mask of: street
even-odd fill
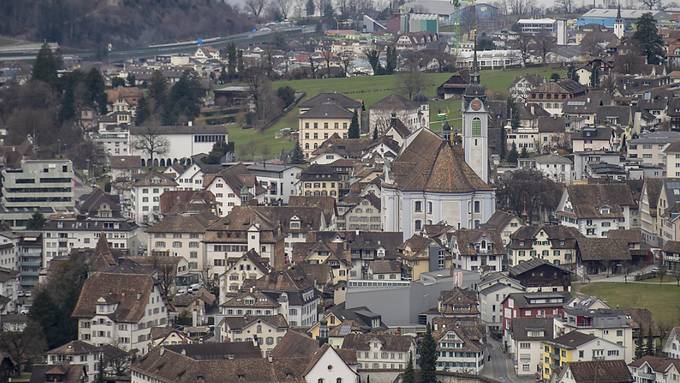
[[[491,356],[491,360],[485,361],[485,365],[482,371],[482,375],[501,382],[512,383],[525,383],[534,382],[535,380],[532,376],[526,377],[517,377],[514,370],[512,363],[508,356],[501,351],[501,343],[491,337],[487,337],[486,354]]]

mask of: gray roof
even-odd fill
[[[620,310],[601,308],[603,309],[588,309],[577,307],[573,307],[565,306],[564,310],[566,314],[592,318],[592,328],[596,328],[600,329],[607,328],[613,328],[630,327],[630,320],[624,312]]]
[[[553,340],[553,318],[547,318],[520,317],[512,319],[511,324],[512,339],[515,341],[530,341]],[[530,330],[543,330],[543,336],[528,336]]]
[[[339,105],[334,103],[324,103],[315,106],[300,116],[302,118],[319,118],[342,119],[350,119],[353,117],[353,113]]]
[[[219,125],[195,125],[191,126],[185,125],[178,125],[176,126],[161,126],[150,128],[139,126],[131,127],[129,132],[133,135],[139,135],[146,134],[150,130],[157,134],[163,134],[167,135],[180,134],[227,134],[227,131],[226,127]]]
[[[663,144],[671,142],[680,141],[680,132],[668,131],[659,131],[645,134],[636,139],[631,140],[629,144]]]
[[[547,155],[543,155],[535,157],[534,156],[534,161],[541,164],[570,164],[572,163],[570,159],[562,156],[551,154],[545,154]]]
[[[652,13],[655,19],[659,20],[659,17],[665,18],[669,15],[662,11],[647,10],[647,9],[640,10],[620,9],[622,19],[633,19],[637,20],[639,18],[644,14],[648,13]],[[584,18],[616,18],[618,10],[617,8],[610,8],[606,9],[592,9],[587,12],[580,17]]]

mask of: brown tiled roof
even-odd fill
[[[251,291],[241,291],[239,292],[228,300],[220,305],[222,307],[242,307],[246,306],[256,308],[275,308],[279,307],[279,304],[267,295],[257,290]],[[254,298],[255,304],[247,305],[244,299],[249,297]]]
[[[91,354],[97,352],[98,347],[82,341],[78,340],[74,340],[63,345],[50,350],[45,353],[47,354],[72,355]]]
[[[459,252],[463,255],[476,255],[478,252],[474,246],[474,244],[483,240],[487,241],[487,245],[492,245],[491,253],[504,253],[504,247],[499,233],[492,229],[486,229],[480,228],[478,229],[460,229],[455,232],[454,235],[456,239]]]
[[[428,129],[422,129],[413,140],[393,162],[391,172],[391,177],[396,188],[403,191],[437,192],[448,193],[466,193],[481,190],[493,190],[490,186],[481,179],[469,165],[465,163],[463,151],[461,145],[455,145],[443,140],[439,136]]]
[[[663,246],[662,250],[665,252],[674,253],[680,254],[680,241],[666,241]]]
[[[59,382],[64,383],[79,383],[86,378],[85,366],[78,364],[73,364],[69,365],[32,365],[31,375],[29,383],[42,383],[53,380],[48,380],[48,375],[51,376],[58,375]]]
[[[401,262],[397,260],[374,260],[369,262],[369,267],[373,274],[397,273],[401,273]]]
[[[592,334],[588,334],[577,331],[572,331],[567,333],[552,340],[551,344],[553,343],[562,347],[570,349],[574,349],[591,341],[598,338]]]
[[[617,229],[611,230],[607,232],[607,238],[626,240],[630,244],[637,244],[641,243],[642,239],[642,235],[640,227],[635,229]]]
[[[666,373],[668,369],[673,364],[679,372],[680,370],[680,359],[669,358],[653,356],[644,356],[640,358],[633,361],[630,366],[638,368],[645,364],[647,364],[652,368],[654,372],[662,373]]]
[[[110,210],[115,214],[120,214],[120,201],[118,196],[106,193],[96,186],[91,193],[85,196],[81,201],[78,207],[78,211],[82,214],[86,214],[95,215],[100,208],[102,204],[107,204]]]
[[[631,255],[629,251],[629,245],[627,240],[606,238],[579,238],[577,243],[581,260],[586,261],[606,261],[631,260]]]
[[[215,206],[215,197],[213,193],[208,190],[194,191],[179,190],[175,191],[167,191],[161,194],[159,204],[161,214],[176,213],[181,213],[194,210],[211,212]]]
[[[591,361],[573,362],[569,363],[568,367],[576,383],[629,383],[634,381],[624,360],[599,360],[597,361]]]
[[[579,218],[593,218],[616,217],[622,217],[624,206],[632,207],[636,206],[630,186],[624,183],[609,183],[607,184],[577,184],[567,186],[567,192],[575,214]],[[606,206],[610,208],[610,213],[601,213],[599,208]]]
[[[480,352],[483,348],[481,341],[484,337],[484,333],[483,326],[477,321],[461,321],[457,318],[447,317],[437,317],[433,319],[433,324],[436,329],[433,333],[434,338],[438,342],[450,331],[455,332],[458,337],[464,342],[464,347],[455,350],[463,351]]]
[[[315,353],[319,347],[319,343],[315,340],[303,334],[293,330],[289,330],[272,350],[271,354],[273,358],[308,358]]]
[[[140,186],[157,187],[178,186],[174,179],[166,174],[161,173],[152,170],[146,173],[140,175],[136,177],[133,186],[140,187]]]
[[[326,196],[290,196],[289,199],[288,206],[295,207],[316,207],[321,209],[324,213],[326,222],[331,222],[333,216],[337,215],[336,200],[334,197]]]
[[[283,315],[281,314],[270,316],[253,316],[231,317],[227,317],[223,320],[230,330],[240,330],[245,328],[249,326],[254,323],[264,323],[268,324],[273,327],[278,328],[288,328],[288,324]]]
[[[141,162],[141,156],[132,155],[130,156],[114,156],[110,157],[110,165],[111,169],[139,169],[142,167]]]
[[[95,272],[85,281],[75,308],[72,314],[73,318],[91,318],[95,316],[97,299],[103,298],[108,302],[117,302],[117,309],[111,314],[107,316],[116,322],[137,323],[144,317],[145,309],[154,286],[154,282],[151,276],[136,274],[120,274]]]
[[[169,214],[163,217],[163,219],[155,224],[146,231],[150,233],[204,233],[209,226],[218,220],[219,218],[209,213],[200,213],[198,214]]]
[[[382,343],[382,351],[408,352],[411,346],[414,342],[414,338],[410,336],[406,335],[378,334],[349,334],[344,337],[342,348],[357,351],[366,351],[370,350],[369,345],[370,342],[375,339]]]
[[[532,340],[536,341],[543,340],[553,340],[553,318],[540,318],[518,317],[511,320],[511,327],[512,337],[513,341],[521,341]],[[531,337],[527,335],[530,330],[544,330],[544,336],[540,337]]]
[[[300,115],[300,118],[305,119],[313,118],[314,119],[352,119],[354,113],[347,109],[334,103],[330,102],[328,103],[324,103],[314,106],[305,113]]]
[[[331,102],[341,106],[347,109],[351,109],[360,108],[363,102],[352,99],[345,95],[341,93],[331,92],[323,92],[325,93],[320,93],[314,96],[309,99],[302,101],[299,105],[300,108],[309,108],[325,103]]]
[[[493,228],[499,231],[509,224],[512,219],[516,217],[514,214],[500,210],[496,210],[483,226]]]

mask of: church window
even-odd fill
[[[481,135],[481,122],[480,118],[476,117],[472,119],[471,132],[471,133],[473,137],[480,137]]]

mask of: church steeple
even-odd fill
[[[621,11],[620,2],[618,4],[617,12],[617,16],[615,20],[614,27],[614,32],[615,36],[619,39],[622,39],[625,33],[625,25],[621,15]]]
[[[623,19],[621,17],[621,12],[620,1],[618,4],[617,10],[617,14],[616,21]]]
[[[472,67],[470,75],[470,84],[480,84],[480,77],[479,66],[477,56],[477,33],[476,28],[473,32],[474,43],[473,44],[473,60]]]

